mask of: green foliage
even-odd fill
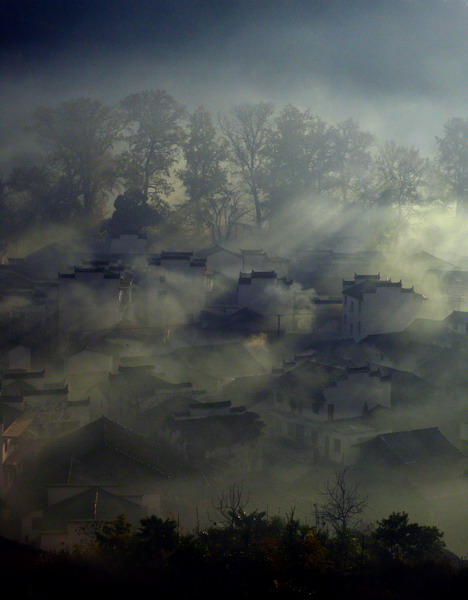
[[[436,526],[427,526],[409,522],[409,518],[407,512],[395,512],[390,514],[387,518],[380,521],[374,535],[378,545],[389,553],[393,558],[406,561],[415,561],[440,556],[445,548],[445,544],[443,540],[443,534]]]
[[[95,533],[95,538],[98,550],[103,556],[120,557],[118,558],[128,557],[135,549],[135,540],[132,525],[126,519],[124,515],[119,515],[113,520],[104,523],[101,528],[97,529]]]
[[[126,188],[134,188],[141,191],[146,200],[150,200],[156,205],[160,202],[161,194],[166,195],[173,189],[168,180],[170,170],[179,157],[181,145],[185,137],[182,122],[185,116],[185,109],[169,94],[163,90],[154,90],[131,94],[122,100],[121,105],[124,120],[127,126],[127,135],[125,139],[128,148],[119,155],[119,173],[123,180]]]
[[[141,526],[136,534],[136,538],[138,546],[138,551],[143,553],[146,557],[160,557],[166,553],[174,551],[177,547],[180,541],[180,537],[177,531],[177,522],[172,519],[166,519],[164,520],[154,515],[141,520]]]
[[[166,218],[169,209],[165,203],[161,203],[157,206],[150,204],[142,191],[135,189],[129,189],[125,193],[118,196],[114,203],[114,211],[109,224],[109,228],[112,234],[118,235],[127,231],[141,232],[147,228],[155,226],[162,222]]]
[[[47,150],[47,167],[58,181],[65,182],[70,192],[74,190],[76,199],[80,202],[84,214],[89,220],[99,216],[107,192],[114,188],[116,175],[113,165],[113,158],[110,153],[115,142],[120,139],[122,124],[120,116],[116,111],[94,99],[79,98],[68,102],[63,102],[54,108],[40,106],[33,114],[31,129],[36,133],[38,140]]]

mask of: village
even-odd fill
[[[124,514],[133,524],[149,514],[172,515],[187,529],[213,520],[213,497],[234,482],[250,490],[255,503],[268,503],[272,514],[294,508],[303,516],[311,512],[326,481],[342,470],[368,494],[373,517],[380,517],[393,510],[412,511],[443,528],[452,549],[462,554],[466,549],[467,535],[459,526],[468,498],[467,454],[468,450],[467,356],[468,315],[460,301],[468,292],[468,270],[421,250],[393,264],[378,251],[356,252],[304,247],[288,256],[277,256],[272,249],[214,245],[202,248],[154,251],[145,235],[128,231],[112,237],[50,243],[22,257],[10,255],[5,246],[0,266],[1,374],[0,410],[2,450],[0,492],[8,514],[4,534],[44,550],[59,550],[83,541],[94,523]]]

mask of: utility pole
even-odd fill
[[[281,317],[284,315],[280,314],[277,314],[277,338],[280,338],[281,332]]]

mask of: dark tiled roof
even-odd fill
[[[37,372],[32,371],[16,370],[8,370],[1,374],[1,378],[4,380],[9,379],[24,379],[44,377],[45,373],[45,368],[40,371],[35,371]]]
[[[46,508],[41,525],[41,531],[55,531],[65,529],[68,522],[82,520],[109,520],[114,519],[119,515],[124,514],[127,519],[136,524],[143,516],[143,511],[140,505],[112,493],[100,487],[91,487],[82,492]]]
[[[413,293],[417,296],[424,298],[424,296],[415,292],[413,287],[409,288],[403,288],[401,280],[397,282],[387,281],[378,281],[367,279],[348,288],[343,289],[343,295],[349,296],[361,300],[363,299],[364,294],[372,293],[376,293],[378,288],[400,288],[400,291],[404,293]]]
[[[234,342],[232,343],[212,344],[196,346],[191,346],[180,348],[174,351],[167,356],[182,364],[187,363],[193,368],[199,371],[216,378],[229,379],[239,376],[256,375],[266,372],[264,368],[242,344]]]
[[[240,259],[241,255],[216,244],[207,248],[204,248],[195,252],[195,256],[202,258],[206,258],[211,256],[220,252],[224,252],[236,257]]]
[[[190,260],[194,254],[191,250],[190,252],[184,251],[179,252],[175,251],[162,251],[160,254],[160,259],[169,260]]]
[[[277,277],[277,273],[274,270],[270,271],[254,271],[254,269],[251,273],[251,277],[254,279],[255,278],[270,279],[274,279]]]
[[[181,439],[187,443],[189,447],[195,451],[208,452],[220,447],[227,447],[233,445],[257,440],[260,434],[263,425],[256,413],[246,411],[239,413],[230,413],[226,415],[218,415],[192,419],[170,419],[167,425],[173,430],[180,431]]]
[[[465,456],[448,441],[438,428],[429,428],[383,434],[363,444],[368,456],[376,456],[391,465],[402,465],[428,467],[442,463],[450,464],[462,460]]]
[[[442,320],[445,322],[459,322],[468,323],[468,311],[454,311],[449,315]]]

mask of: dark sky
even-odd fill
[[[4,156],[24,154],[26,142],[20,131],[31,109],[40,104],[55,104],[61,100],[86,95],[114,103],[130,92],[163,87],[190,108],[202,103],[215,112],[246,100],[268,100],[280,105],[289,101],[332,121],[353,117],[380,137],[420,147],[430,153],[435,133],[440,134],[444,121],[453,116],[468,116],[468,6],[464,0],[208,0],[1,0],[0,5],[1,48],[0,131]]]

